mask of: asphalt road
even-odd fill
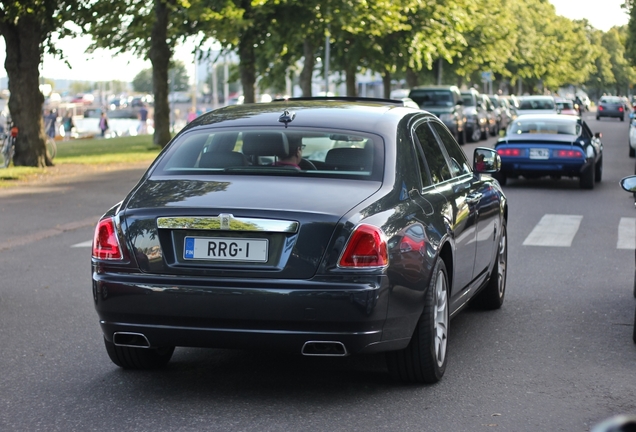
[[[634,234],[621,228],[636,222],[635,200],[618,186],[619,179],[634,172],[635,160],[628,158],[627,137],[628,123],[615,120],[589,121],[592,130],[602,132],[605,149],[603,181],[593,190],[579,190],[577,180],[510,181],[504,188],[509,200],[509,268],[506,300],[502,309],[491,313],[468,309],[451,321],[448,368],[442,382],[432,386],[403,385],[390,380],[381,356],[316,359],[267,353],[179,348],[165,371],[129,372],[115,367],[107,357],[91,296],[89,247],[95,220],[133,186],[143,172],[136,170],[97,174],[28,191],[0,192],[0,431],[9,431],[457,431],[587,431],[594,424],[617,413],[636,413],[636,347],[631,340],[636,301],[632,295],[634,264]],[[557,234],[570,231],[570,246],[534,245],[528,239],[546,214],[563,226]],[[463,147],[469,155],[475,146],[492,146],[494,139]]]

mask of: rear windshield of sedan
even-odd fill
[[[444,106],[450,107],[454,105],[453,96],[451,92],[446,90],[436,90],[432,89],[430,90],[412,90],[409,97],[421,107]]]
[[[581,125],[575,122],[568,121],[532,119],[514,120],[509,129],[508,134],[548,134],[571,135],[578,136],[581,132]]]
[[[522,99],[519,104],[519,108],[522,110],[550,110],[555,109],[555,104],[554,100],[550,99]]]
[[[621,98],[617,97],[602,97],[600,100],[601,103],[618,104],[623,104],[623,100]]]
[[[369,180],[381,180],[384,160],[384,144],[380,137],[369,134],[336,130],[308,130],[276,128],[262,129],[241,128],[241,130],[223,129],[193,130],[179,137],[171,145],[152,175],[177,175],[207,173],[253,174],[279,176],[292,175],[351,178]],[[299,155],[303,157],[300,162],[292,158]]]

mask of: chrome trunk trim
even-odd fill
[[[248,232],[269,232],[292,233],[298,232],[299,224],[297,221],[290,221],[269,219],[251,218],[237,218],[230,214],[220,214],[219,216],[211,217],[161,217],[157,219],[157,227],[160,229],[182,229],[205,230],[239,231]]]

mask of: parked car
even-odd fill
[[[491,310],[501,307],[504,300],[507,268],[507,201],[498,183],[489,174],[496,173],[501,160],[493,149],[476,148],[472,165],[443,122],[428,112],[403,106],[402,102],[321,99],[228,106],[199,116],[175,136],[128,195],[104,214],[96,226],[92,254],[92,292],[108,355],[117,366],[130,369],[148,369],[166,365],[176,346],[275,350],[315,357],[386,352],[388,369],[392,376],[407,382],[437,382],[446,371],[449,321],[471,301]]]
[[[460,92],[463,100],[464,114],[466,118],[466,131],[467,137],[470,142],[475,142],[487,138],[488,130],[488,114],[478,91],[474,89],[470,89]]]
[[[498,130],[505,130],[513,119],[514,117],[509,104],[508,100],[501,96],[497,95],[488,95],[489,98],[496,110],[498,117]]]
[[[624,121],[625,115],[625,109],[623,100],[619,97],[615,96],[604,96],[600,98],[597,108],[596,115],[596,121],[603,117],[618,118],[622,121]]]
[[[593,134],[586,123],[579,117],[554,114],[520,115],[510,126],[505,136],[499,139],[495,147],[502,160],[502,169],[495,176],[501,184],[506,184],[507,179],[522,176],[526,178],[538,178],[543,176],[579,178],[581,188],[592,189],[595,183],[602,180],[603,146],[600,133]]]
[[[535,95],[531,96],[523,96],[518,98],[519,102],[519,106],[517,110],[517,115],[532,114],[556,114],[557,110],[554,97],[541,95]]]
[[[462,108],[463,100],[459,90],[456,86],[424,86],[411,89],[408,97],[420,106],[420,108],[436,115],[446,125],[453,135],[456,140],[461,144],[466,143],[466,117]]]
[[[557,109],[557,113],[565,115],[574,115],[578,117],[579,113],[577,109],[575,109],[574,102],[570,100],[563,98],[555,98],[555,102]]]
[[[621,187],[626,191],[631,192],[636,198],[636,175],[632,175],[624,178],[620,182]],[[633,342],[636,343],[636,312],[635,314],[634,326],[633,333]],[[635,274],[633,292],[633,296],[636,297],[636,267],[635,269]]]
[[[632,112],[629,116],[630,120],[629,133],[628,144],[629,142],[629,157],[632,158],[636,157],[636,118]]]
[[[500,115],[499,111],[495,106],[487,95],[480,94],[480,98],[484,107],[485,107],[488,121],[488,133],[492,136],[496,136],[499,131]]]

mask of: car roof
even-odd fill
[[[566,116],[558,114],[522,114],[517,117],[514,121],[525,120],[557,120],[565,122],[577,122],[580,117],[574,116]]]
[[[525,95],[523,96],[519,96],[518,99],[541,99],[545,100],[546,99],[550,99],[554,100],[555,99],[554,96],[544,95]]]
[[[387,132],[386,125],[395,125],[407,115],[418,114],[433,117],[435,116],[422,110],[406,106],[404,101],[400,100],[386,101],[358,98],[354,100],[320,98],[304,99],[279,100],[267,103],[258,103],[227,106],[204,114],[200,116],[185,127],[184,132],[192,128],[207,125],[235,127],[263,126],[284,127],[310,127],[323,128],[327,124],[330,128],[348,130],[358,130],[378,133]],[[282,116],[286,110],[292,119],[283,125]]]

